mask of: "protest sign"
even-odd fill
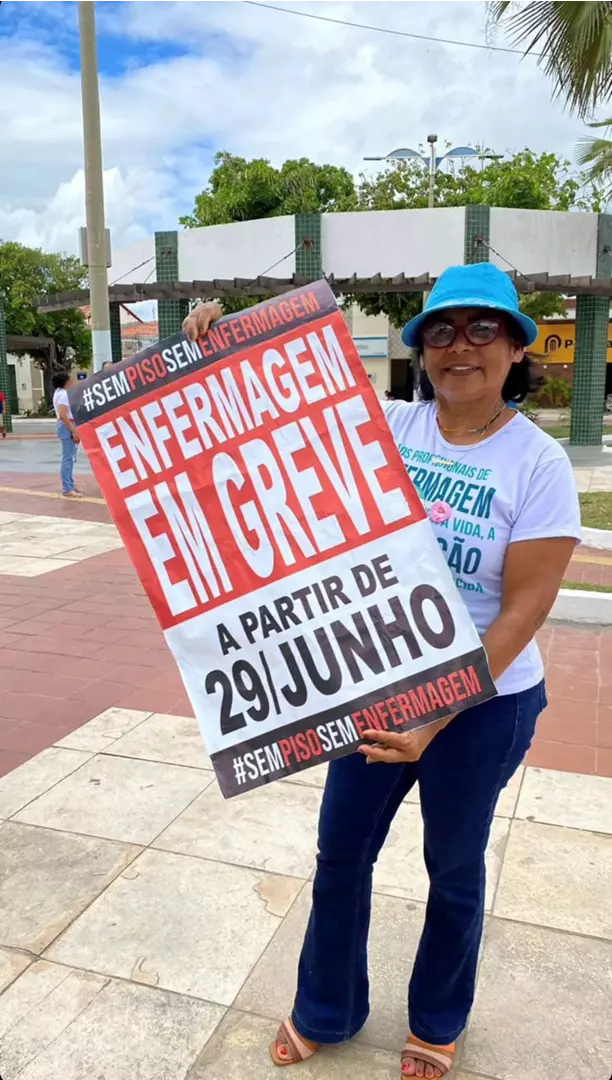
[[[178,334],[75,386],[70,397],[74,418],[97,479],[179,667],[224,795],[228,797],[355,750],[365,728],[407,730],[483,701],[495,693],[480,640],[459,595],[328,284],[320,281],[216,322],[195,344]]]

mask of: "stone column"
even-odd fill
[[[596,446],[602,443],[609,322],[610,298],[582,295],[576,298],[576,337],[574,361],[570,440],[572,446]],[[612,274],[612,215],[599,215],[598,224],[596,276],[610,278]]]
[[[465,265],[490,261],[490,254],[485,244],[477,243],[475,238],[479,237],[488,242],[490,235],[490,207],[482,205],[466,205],[465,210],[464,235],[464,261]]]
[[[0,390],[3,392],[5,400],[4,404],[3,421],[5,430],[9,433],[12,431],[12,420],[10,408],[11,398],[11,390],[9,380],[9,376],[7,356],[6,327],[2,300],[0,298]]]
[[[178,235],[176,231],[155,232],[155,241],[157,282],[169,284],[179,280],[178,252]],[[180,332],[182,327],[182,322],[188,313],[189,305],[188,300],[159,300],[158,305],[158,326],[159,340]]]
[[[120,304],[116,302],[111,302],[109,307],[110,321],[111,349],[113,363],[120,363],[122,359],[121,325],[120,320]]]
[[[316,212],[312,213],[302,213],[294,215],[295,241],[296,246],[295,261],[296,275],[307,277],[314,281],[320,279],[323,275],[321,237],[321,213]],[[281,266],[279,269],[281,277],[286,275]]]

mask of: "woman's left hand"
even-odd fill
[[[437,733],[445,727],[453,717],[451,716],[408,732],[395,732],[370,729],[363,732],[363,737],[381,745],[373,746],[363,744],[359,747],[359,751],[366,756],[368,763],[378,762],[395,763],[417,762]]]

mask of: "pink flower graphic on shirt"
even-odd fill
[[[433,503],[429,510],[429,519],[435,524],[442,524],[450,518],[452,513],[451,507],[446,503],[442,501],[438,501]]]

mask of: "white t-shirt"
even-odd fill
[[[570,462],[561,446],[518,411],[504,427],[473,446],[455,446],[445,441],[437,425],[435,403],[410,404],[402,401],[383,402],[385,414],[405,466],[428,512],[435,533],[478,632],[483,633],[500,613],[503,569],[507,545],[513,542],[556,537],[581,538],[579,503]],[[543,677],[543,664],[537,645],[533,640],[496,682],[500,694],[516,693],[537,685]]]
[[[59,407],[63,405],[68,408],[68,416],[72,421],[73,417],[70,407],[68,392],[63,388],[57,388],[53,395],[53,407],[57,418],[60,420]]]

